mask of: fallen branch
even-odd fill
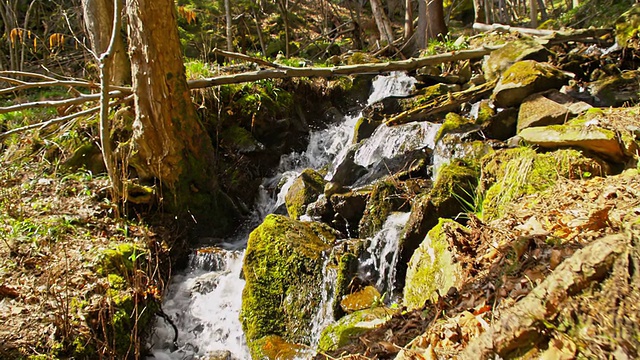
[[[385,121],[386,126],[398,125],[414,121],[426,120],[431,116],[456,110],[461,104],[469,102],[474,102],[490,93],[496,85],[497,81],[493,81],[462,91],[448,94],[440,96],[422,105],[403,112],[392,117]]]
[[[67,121],[79,117],[96,113],[100,111],[100,106],[96,106],[82,111],[65,116],[52,119],[44,122],[33,124],[18,128],[10,130],[0,134],[0,141],[7,137],[11,135],[21,133],[30,130],[38,128],[42,130],[52,125]],[[129,95],[112,102],[111,102],[109,106],[114,106],[119,104],[124,103],[133,99],[133,95]]]
[[[596,29],[583,29],[563,31],[525,28],[518,27],[514,27],[507,25],[495,23],[490,25],[481,23],[474,23],[472,29],[482,31],[516,32],[528,35],[536,36],[540,37],[539,42],[544,45],[561,43],[569,41],[589,42],[596,41],[601,41],[600,38],[604,36],[612,34],[613,29],[604,28]]]
[[[509,25],[502,24],[496,23],[490,24],[478,23],[474,23],[472,29],[485,32],[489,31],[510,32],[517,32],[528,35],[541,36],[547,36],[551,35],[556,31],[552,30],[543,30],[529,28],[517,27],[513,27]]]
[[[3,89],[0,90],[0,95],[33,88],[51,87],[55,86],[68,87],[72,88],[76,87],[94,89],[99,89],[100,85],[91,81],[71,80],[51,80],[39,82],[26,82],[19,80],[5,77],[0,80],[2,80],[15,83],[19,85]],[[112,91],[116,90],[128,94],[132,93],[132,89],[130,87],[118,86],[110,86],[108,90]]]
[[[273,69],[219,76],[205,79],[192,80],[188,82],[190,89],[196,89],[228,84],[257,81],[267,79],[283,78],[306,77],[331,77],[344,75],[367,74],[373,74],[394,71],[410,71],[421,67],[455,61],[480,58],[492,52],[495,48],[489,48],[485,47],[471,50],[464,50],[446,53],[420,58],[413,58],[405,60],[380,63],[375,63],[330,67],[324,68],[318,67]]]
[[[624,235],[617,234],[600,238],[584,248],[576,252],[573,256],[566,260],[549,276],[538,286],[514,306],[503,313],[498,321],[492,325],[489,330],[471,342],[460,356],[461,359],[492,359],[497,356],[504,358],[518,348],[533,344],[540,337],[543,330],[545,321],[550,321],[555,317],[566,299],[583,291],[592,283],[603,279],[608,275],[616,259],[628,249],[629,239]]]

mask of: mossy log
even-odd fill
[[[460,105],[469,102],[474,102],[492,92],[497,82],[493,81],[469,89],[440,96],[422,105],[403,112],[388,119],[385,124],[389,126],[398,125],[414,121],[425,120],[429,117],[439,114],[450,112],[460,107]]]

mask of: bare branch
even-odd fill
[[[84,95],[79,97],[61,100],[50,100],[32,102],[14,105],[6,107],[0,107],[0,114],[23,110],[31,108],[52,107],[66,106],[82,104],[86,102],[95,101],[100,100],[100,94],[92,94],[90,95]],[[111,97],[124,97],[130,94],[125,94],[119,91],[112,91],[110,94]]]
[[[100,111],[100,105],[92,108],[81,111],[76,113],[61,117],[52,119],[44,122],[33,124],[18,128],[10,130],[6,132],[0,134],[0,141],[7,137],[14,134],[20,133],[37,128],[42,130],[52,125],[67,121],[79,117],[96,113]],[[133,95],[128,96],[112,102],[109,106],[114,106],[128,101],[132,99]]]
[[[96,89],[100,87],[100,85],[94,82],[77,80],[55,80],[39,82],[23,82],[19,80],[8,78],[2,78],[2,80],[9,82],[19,83],[20,85],[3,89],[0,90],[0,95],[33,88],[50,87],[56,86],[67,87],[79,87],[92,89]],[[129,94],[133,92],[130,87],[116,86],[110,86],[108,90],[118,90],[125,94]]]
[[[342,66],[322,68],[318,67],[300,68],[273,69],[242,73],[233,75],[224,75],[211,78],[196,80],[192,80],[188,82],[191,89],[195,89],[227,84],[249,82],[266,79],[277,78],[310,77],[331,77],[335,76],[371,73],[379,73],[393,71],[410,71],[424,66],[435,65],[446,62],[480,58],[490,53],[497,48],[482,48],[452,52],[420,58],[413,58],[406,60],[378,63]]]

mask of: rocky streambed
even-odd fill
[[[635,49],[579,44],[545,46],[535,39],[519,37],[481,61],[418,70],[416,88],[411,96],[386,98],[367,107],[355,127],[353,144],[334,168],[307,169],[298,176],[286,193],[286,213],[268,216],[249,237],[243,268],[246,281],[240,318],[253,358],[293,358],[309,350],[313,317],[326,288],[321,285],[327,266],[337,274],[332,289],[334,321],[320,335],[316,358],[341,357],[421,359],[459,355],[468,358],[533,354],[601,356],[606,349],[637,357],[638,327],[631,324],[637,315],[637,306],[622,293],[637,293],[637,275],[628,269],[625,286],[611,295],[625,305],[617,309],[604,307],[600,317],[582,307],[602,302],[602,293],[623,269],[622,263],[638,264],[638,139],[640,124],[637,107],[639,74],[635,69]],[[376,236],[393,221],[397,230],[392,237],[376,242]],[[589,337],[605,336],[624,328],[623,332],[595,345],[588,342]],[[606,316],[613,316],[612,324],[604,325]],[[592,334],[580,334],[586,325]],[[374,247],[389,249],[372,253]]]

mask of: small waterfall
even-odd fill
[[[381,291],[385,291],[391,297],[395,290],[394,286],[396,273],[396,267],[399,256],[399,242],[404,227],[409,218],[410,213],[398,212],[390,214],[382,228],[371,240],[367,250],[370,257],[361,265],[363,269],[372,268],[377,274],[377,279],[374,287]],[[371,277],[373,274],[369,270],[366,277]]]
[[[152,354],[156,359],[177,360],[217,354],[226,354],[227,358],[240,360],[249,358],[238,315],[241,305],[242,288],[245,282],[240,279],[243,251],[227,251],[219,249],[208,249],[199,251],[192,255],[189,273],[174,275],[163,304],[163,310],[171,318],[178,330],[178,338],[176,344],[172,344],[174,336],[174,329],[162,319],[158,319],[152,341],[153,346]]]
[[[330,266],[331,254],[325,254],[326,258],[323,265],[323,281],[322,286],[323,294],[318,311],[312,319],[312,330],[311,347],[316,347],[319,342],[321,333],[324,328],[333,322],[333,312],[335,288],[337,280],[337,272],[335,267]]]
[[[282,156],[277,176],[263,181],[254,208],[254,215],[235,236],[225,240],[216,248],[197,251],[192,255],[189,267],[184,272],[174,275],[165,295],[162,307],[178,329],[178,340],[173,345],[174,329],[163,318],[157,318],[154,334],[150,340],[149,346],[155,359],[169,360],[207,358],[222,358],[232,360],[250,359],[239,319],[244,283],[240,276],[244,251],[250,232],[261,223],[265,216],[273,212],[284,203],[284,197],[288,188],[302,170],[309,167],[317,169],[343,158],[351,144],[355,125],[360,115],[346,118],[343,122],[310,134],[310,141],[306,151]],[[314,317],[311,344],[316,346],[322,329],[333,321],[333,294],[337,276],[336,270],[327,264],[331,257],[327,253],[323,286],[324,293],[318,312]],[[407,96],[411,91],[416,80],[400,72],[385,76],[379,76],[374,80],[373,91],[368,101],[368,105],[389,96]],[[385,268],[384,273],[392,271]],[[275,188],[280,190],[274,194]]]

